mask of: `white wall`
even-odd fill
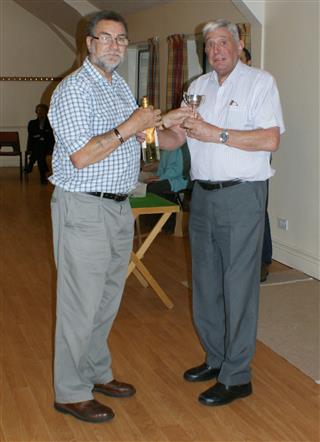
[[[1,52],[0,63],[0,75],[5,77],[20,76],[39,77],[46,76],[61,77],[72,66],[75,59],[75,54],[48,26],[11,0],[0,0],[0,48]],[[49,82],[36,82],[24,81],[16,82],[0,81],[0,130],[19,131],[22,151],[25,147],[27,132],[26,128],[29,120],[35,118],[35,106],[40,102],[49,103],[51,94],[57,83]],[[0,165],[17,165],[17,158],[0,157]]]
[[[301,270],[319,279],[320,275],[320,250],[319,237],[320,215],[319,211],[320,193],[319,173],[320,169],[319,154],[320,149],[319,136],[319,39],[319,1],[279,1],[275,2],[267,0],[265,12],[265,69],[271,72],[276,78],[280,92],[283,108],[286,127],[286,132],[282,138],[280,150],[274,154],[273,163],[276,173],[270,184],[270,199],[269,208],[275,259],[288,265]],[[277,226],[277,217],[288,219],[289,228],[285,232]]]

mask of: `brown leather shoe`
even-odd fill
[[[73,403],[54,403],[54,408],[58,411],[65,414],[70,414],[76,418],[87,422],[96,423],[105,422],[112,419],[114,416],[112,409],[102,404],[95,400],[89,400],[81,402]]]
[[[116,380],[112,380],[111,382],[104,384],[95,384],[93,390],[93,392],[99,392],[104,394],[108,396],[120,398],[129,397],[134,395],[136,391],[136,390],[133,385],[125,383],[120,382]]]

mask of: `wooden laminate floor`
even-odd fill
[[[191,366],[202,362],[204,356],[192,324],[190,300],[190,291],[180,282],[190,279],[190,258],[187,240],[161,234],[145,256],[145,262],[175,303],[174,310],[167,310],[150,288],[142,288],[132,274],[128,279],[121,308],[111,333],[110,341],[113,357],[113,368],[116,378],[133,383],[137,389],[136,397],[126,399],[110,399],[97,393],[96,398],[115,409],[116,418],[108,424],[88,424],[58,413],[53,408],[52,369],[55,292],[55,272],[52,254],[50,215],[49,209],[52,186],[40,186],[36,169],[28,180],[20,183],[17,168],[1,168],[0,173],[0,244],[1,249],[0,270],[1,285],[0,294],[0,371],[0,442],[23,441],[131,441],[237,441],[300,442],[319,441],[319,387],[309,378],[261,343],[257,342],[257,351],[253,364],[253,395],[220,408],[205,407],[198,403],[197,396],[212,383],[190,384],[181,379],[183,371]],[[284,267],[276,263],[272,266],[277,271]]]

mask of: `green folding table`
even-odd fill
[[[149,193],[144,197],[130,197],[130,202],[134,218],[137,219],[140,215],[157,214],[162,214],[162,215],[156,224],[141,244],[137,251],[133,251],[131,255],[131,260],[128,269],[127,277],[133,272],[142,285],[146,288],[149,284],[167,307],[172,309],[173,305],[171,300],[145,266],[142,262],[142,260],[146,252],[154,240],[160,232],[162,228],[172,213],[176,213],[180,211],[180,207],[176,204],[173,203],[154,194]]]

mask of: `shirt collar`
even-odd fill
[[[223,83],[224,84],[232,83],[233,81],[238,75],[244,65],[243,64],[239,59],[237,63],[237,64]],[[212,71],[212,73],[211,77],[215,82],[219,84],[218,77],[216,71]]]

